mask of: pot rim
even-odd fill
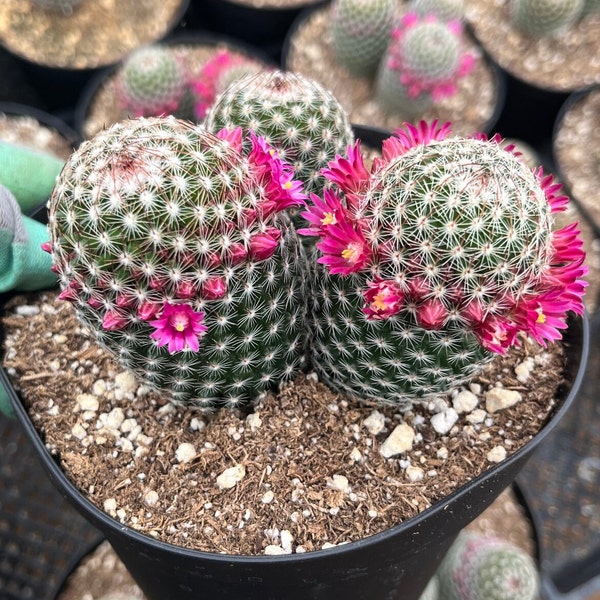
[[[268,556],[262,555],[237,555],[216,553],[186,548],[152,538],[135,530],[111,517],[92,502],[72,483],[47,449],[10,382],[4,369],[0,367],[0,381],[5,387],[15,414],[42,460],[43,465],[54,484],[60,488],[61,492],[76,508],[85,507],[86,517],[96,526],[101,523],[100,529],[108,529],[119,535],[126,534],[137,543],[148,546],[158,551],[169,552],[182,558],[212,561],[216,563],[250,565],[272,561],[277,564],[294,563],[307,563],[327,557],[344,554],[367,548],[413,527],[417,527],[435,513],[446,510],[454,499],[482,485],[497,473],[517,462],[525,459],[554,429],[574,403],[584,377],[588,360],[590,341],[590,327],[588,314],[586,310],[582,316],[570,315],[562,342],[567,345],[576,341],[574,324],[578,325],[580,342],[575,345],[580,347],[578,363],[571,363],[576,370],[568,393],[562,404],[537,435],[500,463],[493,466],[415,516],[385,530],[361,539],[326,549],[297,554]],[[565,386],[563,382],[556,393]]]

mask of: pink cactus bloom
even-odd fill
[[[141,320],[147,321],[153,318],[160,312],[161,305],[155,302],[143,301],[138,308],[137,315]]]
[[[329,188],[324,190],[323,199],[313,193],[310,197],[312,205],[307,206],[307,210],[301,214],[310,225],[310,227],[297,230],[299,234],[307,236],[320,236],[325,235],[328,227],[338,224],[341,221],[348,221],[347,211],[340,198],[333,189]]]
[[[243,144],[243,130],[241,127],[237,127],[231,130],[225,128],[216,133],[216,137],[225,141],[237,152],[240,153],[242,152]]]
[[[41,248],[44,252],[48,253],[52,253],[52,245],[50,241],[47,241],[41,244]]]
[[[544,192],[552,213],[560,212],[565,210],[569,202],[568,196],[559,193],[562,188],[562,184],[556,181],[552,174],[544,174],[542,167],[535,170],[535,174]]]
[[[416,320],[419,326],[428,330],[438,330],[443,327],[447,319],[449,312],[442,302],[434,298],[432,298],[417,305],[416,316]]]
[[[383,141],[382,148],[382,154],[383,160],[387,163],[404,154],[413,148],[423,145],[426,145],[434,141],[440,141],[446,139],[451,133],[451,122],[445,122],[442,126],[438,126],[438,120],[436,119],[429,123],[422,119],[416,126],[410,123],[406,122],[399,128],[394,131],[393,135]]]
[[[128,321],[127,317],[115,311],[107,311],[104,316],[102,324],[102,328],[106,330],[111,331],[119,330],[123,328],[127,325]]]
[[[237,242],[230,245],[228,249],[228,255],[232,265],[239,264],[247,258],[247,250],[244,244],[240,242]]]
[[[209,300],[218,299],[224,297],[227,292],[227,284],[224,277],[220,276],[216,276],[208,279],[203,283],[201,291],[203,297]]]
[[[518,343],[517,334],[518,330],[515,324],[508,320],[491,315],[487,317],[478,325],[472,331],[478,339],[480,343],[486,350],[499,354],[504,354],[512,346]]]
[[[346,221],[341,221],[328,227],[323,233],[322,240],[315,246],[324,254],[316,261],[327,266],[331,274],[347,275],[361,270],[367,265],[371,258],[371,251],[362,233]]]
[[[540,344],[545,347],[547,341],[555,341],[562,338],[559,330],[567,328],[566,319],[566,306],[560,290],[554,290],[530,300],[518,306],[518,310],[516,315],[517,321],[521,329],[524,330]]]
[[[347,158],[337,154],[333,161],[330,161],[327,167],[322,169],[321,172],[329,181],[335,182],[344,193],[357,193],[364,192],[367,187],[370,180],[370,174],[366,167],[362,156],[360,140],[356,140],[354,144],[347,146]]]
[[[364,294],[366,303],[363,310],[369,320],[384,320],[398,313],[402,307],[404,299],[403,293],[399,286],[393,281],[380,280],[376,280],[368,283],[368,287]]]
[[[186,304],[180,304],[174,305],[166,302],[162,307],[162,311],[158,319],[148,322],[155,330],[150,337],[156,341],[159,348],[168,344],[168,352],[172,354],[187,349],[197,352],[199,348],[199,338],[209,329],[203,324],[204,312],[195,312],[192,307]]]
[[[255,260],[265,260],[273,255],[278,246],[281,235],[281,231],[273,227],[269,227],[267,231],[252,236],[249,243],[249,255]]]
[[[62,290],[58,297],[59,300],[63,300],[71,302],[76,302],[80,299],[81,284],[74,280],[71,280],[67,286]]]

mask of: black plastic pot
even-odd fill
[[[191,22],[194,27],[201,27],[213,31],[227,34],[261,48],[275,60],[279,62],[283,42],[289,28],[300,12],[309,5],[322,4],[324,0],[299,0],[290,3],[290,7],[253,7],[235,0],[192,0],[190,8]]]
[[[575,401],[584,374],[589,348],[588,319],[572,318],[565,336],[567,363],[564,381],[557,394],[560,407],[552,419],[536,437],[511,456],[413,518],[383,532],[358,541],[315,552],[280,556],[236,556],[195,551],[161,542],[120,524],[91,503],[69,480],[46,448],[22,403],[2,370],[0,375],[9,392],[15,413],[40,457],[52,481],[81,514],[104,534],[149,600],[184,600],[201,598],[218,598],[222,600],[330,600],[338,596],[353,600],[417,599],[459,532],[482,512],[516,477],[533,453],[562,419]]]

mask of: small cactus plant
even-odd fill
[[[198,120],[204,119],[208,110],[214,102],[217,96],[236,80],[246,75],[256,73],[267,68],[264,64],[252,58],[224,49],[219,51],[204,64],[197,76],[192,79],[191,86],[196,98],[195,103],[195,115]]]
[[[185,67],[170,47],[158,44],[137,48],[124,59],[123,63],[116,76],[116,89],[122,108],[132,117],[145,117],[165,115],[172,115],[182,118],[190,118],[193,103],[188,83],[189,75]]]
[[[437,572],[440,597],[446,600],[536,600],[538,596],[538,573],[534,561],[524,550],[502,538],[469,532],[461,532],[442,562]]]
[[[436,15],[441,21],[463,20],[465,16],[465,11],[464,0],[410,0],[408,3],[408,10],[416,13],[421,17],[431,14]]]
[[[534,36],[549,36],[558,34],[567,29],[579,19],[584,9],[585,0],[511,0],[510,7],[510,13],[513,23],[525,33]]]
[[[354,140],[353,133],[348,115],[333,94],[315,81],[296,73],[273,70],[243,77],[232,84],[218,97],[206,116],[205,127],[212,132],[225,128],[240,127],[251,130],[263,137],[269,145],[276,149],[280,158],[293,166],[296,177],[302,182],[306,193],[320,193],[326,181],[321,170]]]
[[[431,14],[422,18],[413,12],[406,12],[392,31],[392,38],[386,54],[382,60],[375,84],[375,96],[377,101],[386,112],[399,115],[408,120],[420,117],[429,107],[443,98],[455,94],[457,89],[456,80],[469,74],[474,65],[475,57],[465,49],[462,23],[458,21],[445,22]]]
[[[303,246],[283,209],[305,200],[291,168],[280,161],[260,137],[250,133],[250,150],[243,153],[241,129],[214,135],[197,125],[170,117],[123,120],[83,143],[65,164],[49,202],[49,250],[62,287],[60,298],[74,303],[79,319],[94,332],[99,343],[113,353],[124,366],[176,404],[208,408],[243,405],[293,375],[305,360],[306,262]]]
[[[559,338],[568,311],[583,313],[582,297],[585,287],[582,242],[575,224],[553,232],[553,213],[564,209],[567,198],[558,194],[559,186],[539,169],[533,170],[497,138],[487,139],[482,135],[466,138],[451,136],[450,126],[421,122],[418,126],[406,125],[383,143],[383,156],[367,171],[358,142],[348,148],[347,156],[334,160],[324,172],[331,183],[321,198],[313,195],[304,217],[311,224],[299,233],[319,238],[315,250],[319,265],[312,300],[312,356],[315,370],[332,388],[356,398],[408,408],[418,399],[447,391],[468,380],[495,355],[520,342],[520,335],[528,335],[543,344]]]
[[[45,9],[61,11],[66,15],[71,15],[76,6],[80,4],[84,0],[32,0],[35,4]]]
[[[332,49],[338,61],[351,73],[358,76],[373,76],[377,70],[378,65],[388,46],[391,31],[398,8],[398,0],[334,0],[331,6],[331,31]]]

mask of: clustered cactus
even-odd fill
[[[388,45],[390,34],[397,10],[398,0],[334,0],[331,6],[331,30],[332,48],[338,61],[350,72],[358,76],[367,76],[376,71],[379,63]]]
[[[459,535],[442,562],[436,574],[440,599],[447,600],[537,600],[539,587],[537,570],[534,561],[524,550],[502,538],[463,531]]]
[[[250,149],[244,152],[241,128],[213,135],[198,125],[168,117],[123,120],[83,143],[73,154],[62,171],[49,202],[49,241],[44,248],[51,253],[62,290],[60,298],[74,303],[79,318],[96,334],[98,342],[118,357],[122,365],[177,404],[208,408],[243,405],[291,376],[304,364],[306,329],[306,260],[303,247],[284,210],[303,201],[305,197],[290,167],[281,161],[263,139],[249,131]]]
[[[310,225],[299,233],[319,238],[316,247],[318,270],[312,294],[312,362],[317,373],[330,387],[350,396],[408,408],[416,398],[445,392],[473,376],[496,353],[503,353],[526,333],[542,344],[559,338],[569,311],[583,313],[582,297],[585,287],[582,243],[575,223],[553,232],[553,213],[563,210],[568,199],[557,192],[561,187],[539,169],[533,171],[498,138],[488,140],[482,135],[466,138],[452,136],[449,125],[419,123],[418,127],[408,124],[383,143],[383,157],[375,161],[370,171],[366,169],[359,142],[348,148],[347,156],[334,160],[324,172],[331,183],[321,198],[313,195],[304,216]]]
[[[245,75],[257,73],[268,67],[253,58],[225,49],[219,51],[204,64],[197,75],[192,78],[191,87],[195,95],[195,118],[201,120],[205,118],[206,114],[218,95],[231,85],[231,84]]]
[[[219,96],[206,115],[205,127],[212,132],[225,128],[241,127],[250,129],[263,137],[269,145],[276,149],[280,158],[293,166],[296,177],[303,182],[305,193],[321,193],[326,180],[321,171],[354,140],[350,120],[346,112],[332,93],[314,80],[296,73],[273,70],[245,76],[234,82]]]
[[[577,21],[582,15],[586,4],[585,0],[511,0],[510,7],[510,15],[516,26],[526,33],[535,36],[544,36],[555,35],[567,29]]]
[[[432,14],[420,17],[414,12],[406,12],[391,33],[392,37],[386,53],[380,64],[375,85],[376,98],[383,109],[392,114],[399,114],[406,119],[418,117],[433,104],[456,93],[458,80],[468,74],[474,66],[475,57],[465,49],[463,27],[460,20],[444,21]]]
[[[116,76],[116,90],[123,109],[134,117],[145,117],[165,115],[172,115],[182,118],[193,118],[193,100],[189,86],[190,75],[182,62],[168,45],[155,44],[136,49],[124,59],[123,63]]]

